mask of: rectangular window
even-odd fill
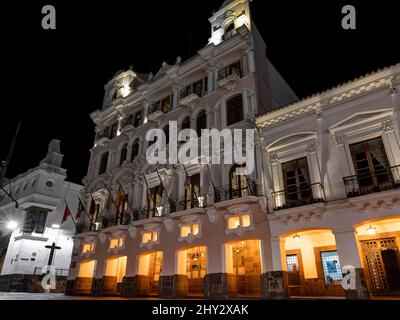
[[[195,236],[199,234],[200,227],[199,224],[193,224],[191,225],[182,226],[181,229],[181,237],[183,238],[187,237],[191,235]]]
[[[143,115],[143,111],[140,111],[136,113],[135,116],[134,123],[134,127],[138,127],[142,124],[142,120],[143,116],[141,115]]]
[[[326,251],[320,253],[325,282],[327,284],[333,284],[342,280],[342,273],[338,255],[337,251]]]
[[[159,216],[160,214],[158,211],[158,209],[161,205],[161,201],[162,195],[160,195],[160,186],[156,186],[150,189],[150,197],[151,198],[147,199],[148,203],[148,215],[152,217]]]
[[[292,272],[298,272],[299,270],[298,256],[295,254],[291,255],[287,255],[286,258],[287,267],[287,271]]]
[[[83,245],[82,252],[84,254],[90,252],[92,252],[94,249],[94,243],[87,243]]]
[[[105,173],[107,169],[109,153],[107,152],[105,153],[101,156],[101,159],[99,171],[99,175],[103,174]]]
[[[47,212],[27,211],[23,227],[23,232],[27,233],[31,233],[35,232],[36,233],[43,234],[45,230],[45,228],[47,217]]]
[[[123,238],[113,238],[115,239],[111,239],[110,244],[110,249],[119,248],[123,246]]]
[[[350,145],[350,150],[359,186],[364,194],[365,193],[373,192],[375,188],[383,189],[391,187],[393,180],[386,154],[382,138],[373,139]]]
[[[158,236],[157,231],[149,231],[151,232],[147,232],[143,233],[142,239],[142,243],[145,244],[151,242],[156,242],[158,240]]]
[[[235,229],[239,227],[249,227],[251,224],[251,219],[249,214],[245,214],[240,216],[235,216],[228,218],[228,229],[234,230]]]
[[[285,193],[287,205],[294,205],[297,203],[310,202],[312,195],[310,183],[310,178],[307,157],[302,158],[296,159],[282,164],[283,174],[285,186]]]
[[[186,184],[185,193],[185,209],[195,208],[199,206],[199,202],[198,199],[200,195],[200,174],[196,174],[189,177],[190,183],[191,184],[188,183]]]

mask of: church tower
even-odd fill
[[[212,28],[211,33],[211,37],[208,42],[217,45],[221,42],[233,36],[237,33],[237,29],[244,25],[251,31],[251,25],[250,4],[248,0],[225,0],[225,1],[217,12],[214,12],[213,16],[209,19]]]

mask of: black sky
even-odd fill
[[[36,1],[18,2],[1,6],[1,46],[2,100],[0,118],[0,159],[5,159],[18,120],[23,122],[21,131],[9,170],[8,178],[34,167],[45,155],[48,143],[53,138],[61,139],[64,158],[64,167],[68,169],[68,180],[80,183],[86,173],[89,157],[89,150],[93,145],[94,127],[88,115],[101,106],[104,85],[119,69],[128,69],[131,64],[138,73],[157,72],[163,61],[174,63],[178,55],[186,58],[202,47],[207,44],[210,33],[209,17],[221,4],[223,0],[139,1],[114,1],[106,3],[98,1]],[[254,0],[252,7],[254,20],[268,47],[267,51],[269,58],[299,96],[304,97],[399,61],[399,6],[395,1],[383,0],[377,2],[355,1],[278,1]],[[57,12],[57,30],[41,30],[41,7],[46,4],[55,5]],[[357,30],[346,31],[341,28],[341,8],[347,4],[353,4],[357,10]],[[192,40],[189,47],[189,32]]]

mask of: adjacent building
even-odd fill
[[[207,46],[198,51],[197,55],[184,62],[179,57],[174,65],[163,64],[157,75],[141,75],[132,70],[118,72],[106,85],[103,107],[91,115],[96,125],[96,137],[83,190],[85,206],[92,209],[90,219],[82,215],[74,244],[66,295],[121,295],[127,297],[154,295],[164,297],[202,296],[212,298],[251,297],[276,298],[292,296],[341,296],[351,298],[367,298],[372,294],[387,294],[398,291],[400,269],[399,242],[400,237],[399,146],[399,101],[400,64],[300,101],[266,57],[266,46],[252,21],[248,0],[230,0],[211,16],[211,37]],[[244,163],[229,165],[149,165],[145,156],[147,148],[154,143],[146,141],[146,133],[153,128],[163,129],[169,142],[169,121],[177,121],[179,129],[191,128],[200,133],[204,128],[256,129],[255,154],[255,170],[247,176],[235,173]],[[353,272],[356,286],[344,290],[341,283],[346,270]]]
[[[13,197],[18,203],[18,208],[13,200],[4,193],[0,193],[1,249],[2,262],[0,280],[0,291],[42,291],[39,279],[46,270],[44,268],[48,265],[50,249],[46,248],[54,243],[61,248],[55,251],[52,263],[56,270],[57,280],[65,279],[68,274],[73,244],[73,236],[75,232],[75,226],[71,218],[61,225],[66,203],[75,214],[78,204],[78,199],[82,186],[66,181],[66,170],[61,167],[63,156],[60,152],[60,140],[51,140],[46,157],[40,162],[39,166],[17,176],[3,186]],[[62,290],[62,281],[58,281],[58,290]]]

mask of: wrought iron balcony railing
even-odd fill
[[[214,202],[217,203],[224,201],[240,198],[247,196],[257,196],[257,187],[255,182],[256,181],[248,179],[248,185],[242,188],[232,188],[230,185],[221,187],[215,188],[214,197]]]
[[[344,183],[346,191],[347,197],[354,197],[387,190],[396,188],[400,186],[400,165],[398,166],[394,166],[389,169],[377,170],[366,174],[349,176],[343,178]]]
[[[320,183],[315,183],[313,184],[309,184],[299,187],[295,187],[280,191],[272,193],[273,204],[274,206],[274,210],[278,210],[306,205],[325,201],[325,197],[323,185]]]

